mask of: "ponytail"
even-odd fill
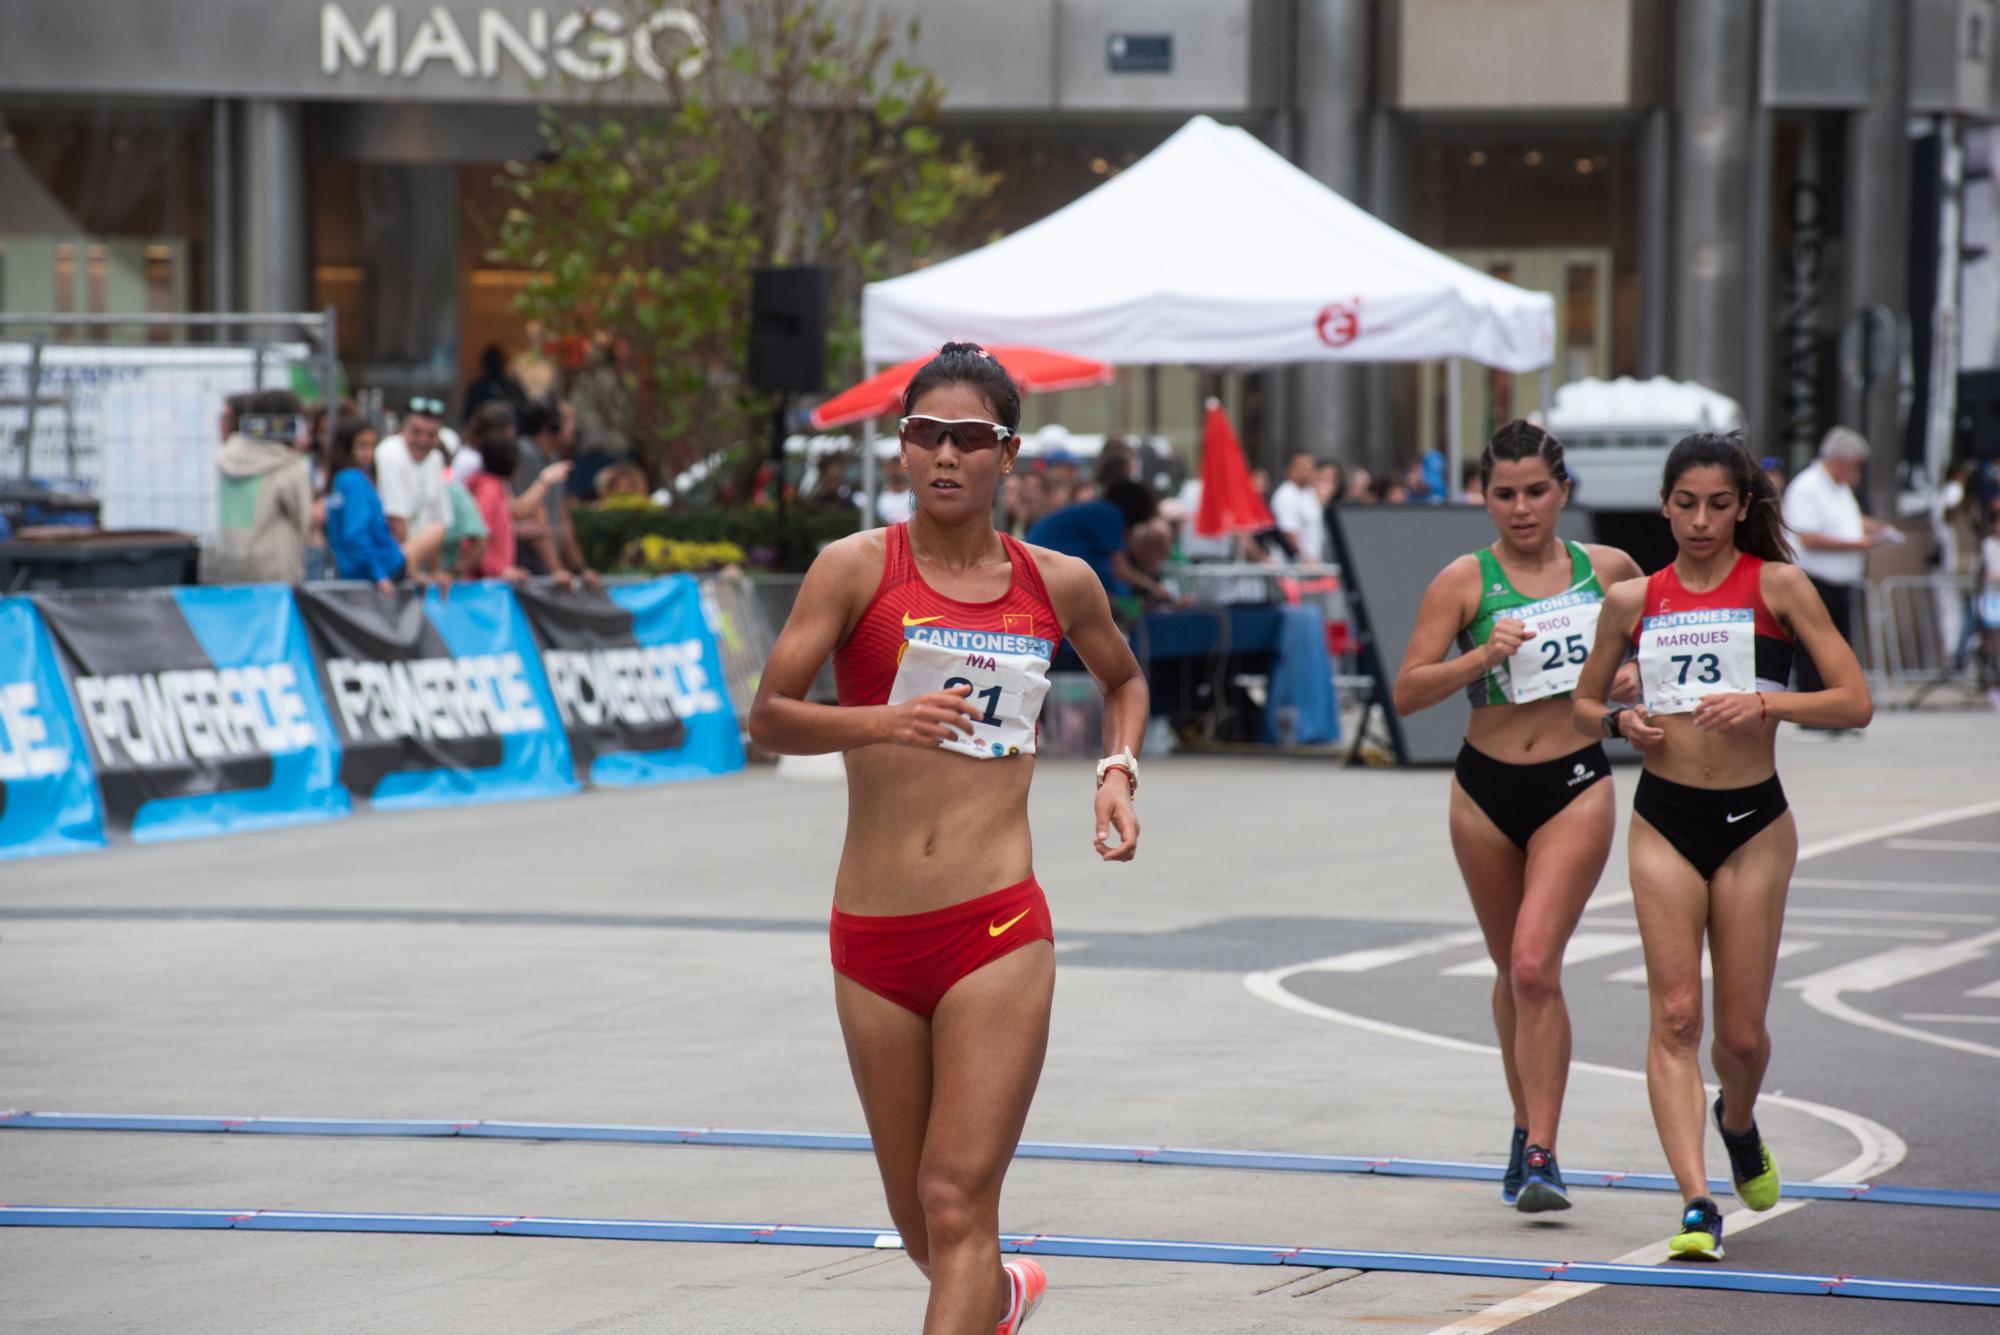
[[[1796,557],[1785,533],[1780,493],[1747,449],[1740,431],[1728,433],[1697,433],[1683,438],[1671,449],[1663,473],[1661,497],[1664,504],[1682,475],[1694,467],[1719,466],[1729,473],[1748,510],[1736,526],[1733,543],[1739,550],[1767,561],[1792,563]]]

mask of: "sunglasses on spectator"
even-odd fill
[[[918,414],[901,418],[898,431],[904,441],[927,450],[934,450],[940,447],[945,437],[949,436],[960,450],[969,452],[995,448],[1016,435],[1014,429],[983,419],[940,419]]]
[[[440,399],[428,397],[413,397],[408,402],[408,411],[415,414],[420,414],[442,418],[446,410],[444,402]]]

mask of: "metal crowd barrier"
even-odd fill
[[[1911,698],[1895,701],[1911,708],[1919,704],[1934,690],[1948,686],[1974,690],[1993,685],[2000,669],[1985,656],[1974,600],[1980,585],[1974,577],[1946,574],[1894,576],[1870,583],[1864,595],[1866,642],[1856,646],[1873,678],[1892,696],[1909,692]]]

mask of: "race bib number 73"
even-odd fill
[[[1639,643],[1639,661],[1645,704],[1652,713],[1690,713],[1708,695],[1755,692],[1755,615],[1749,608],[1723,608],[1656,615],[1643,620]]]

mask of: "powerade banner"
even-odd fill
[[[0,597],[0,859],[97,847],[105,843],[103,821],[88,753],[71,709],[51,641],[28,597]]]
[[[540,648],[544,670],[580,776],[593,785],[615,787],[709,776],[742,769],[744,759],[735,712],[727,693],[722,657],[704,614],[699,584],[691,576],[675,576],[646,583],[612,587],[604,594],[525,587],[518,594]]]
[[[295,591],[318,664],[319,682],[337,731],[341,753],[339,779],[349,792],[382,808],[397,808],[554,795],[577,791],[573,763],[527,622],[511,590],[501,583],[455,585],[446,596],[408,592],[385,596],[371,586],[302,586]]]
[[[313,668],[290,588],[271,585],[120,591],[37,600],[57,652],[77,724],[87,740],[106,824],[143,841],[322,820],[346,814],[350,802],[337,781],[334,733],[313,681]]]

